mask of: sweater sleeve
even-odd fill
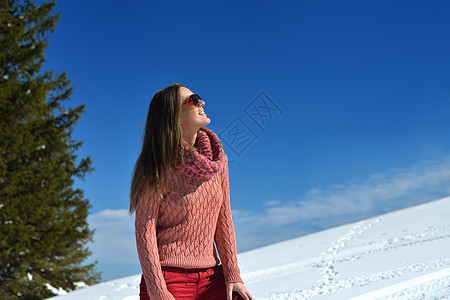
[[[240,270],[238,266],[237,256],[236,241],[234,227],[232,219],[229,188],[228,158],[225,163],[223,172],[221,172],[222,176],[222,185],[224,198],[221,207],[218,219],[215,235],[215,241],[223,267],[225,283],[234,282],[243,282],[240,276]]]
[[[148,293],[151,299],[166,300],[176,300],[168,290],[162,273],[157,244],[156,231],[156,227],[159,209],[159,201],[155,193],[150,194],[152,195],[144,194],[138,199],[136,208],[135,223],[135,230],[137,251]]]

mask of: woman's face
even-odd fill
[[[204,101],[200,101],[199,107],[194,107],[191,103],[182,107],[181,123],[183,131],[190,131],[195,133],[201,127],[206,125],[210,123],[211,121],[207,116],[205,111],[203,107],[206,103]],[[180,87],[181,104],[188,98],[188,97],[194,93],[185,87]]]

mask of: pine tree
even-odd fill
[[[39,4],[31,0],[0,0],[0,299],[41,299],[55,295],[50,288],[74,290],[78,281],[88,284],[96,283],[100,278],[94,264],[83,265],[83,261],[91,254],[85,244],[92,240],[93,230],[89,229],[87,221],[89,201],[84,198],[83,191],[74,187],[74,177],[84,180],[85,174],[93,170],[90,157],[77,160],[76,152],[83,142],[73,140],[72,134],[76,123],[85,109],[84,105],[73,108],[65,108],[61,102],[70,99],[73,89],[65,73],[56,74],[52,71],[40,71],[44,60],[44,51],[48,44],[48,35],[53,32],[60,15],[53,12],[56,0]]]

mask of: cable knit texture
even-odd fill
[[[211,130],[202,126],[197,133],[196,144],[198,151],[187,153],[183,165],[179,161],[169,171],[167,179],[163,186],[164,201],[160,204],[155,194],[143,195],[138,199],[135,221],[136,245],[141,266],[148,293],[151,299],[175,299],[168,290],[160,266],[168,266],[184,268],[210,268],[221,262],[224,270],[225,282],[243,282],[240,276],[240,270],[238,266],[235,233],[231,213],[229,187],[228,158],[216,134]],[[219,259],[214,248],[214,242],[216,243]],[[183,140],[183,147],[187,148],[186,144]]]

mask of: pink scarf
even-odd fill
[[[215,133],[210,128],[202,127],[197,131],[196,144],[199,150],[192,153],[186,152],[184,164],[183,163],[181,172],[188,177],[193,177],[199,179],[211,179],[216,173],[222,169],[225,163],[226,157],[223,147]],[[183,149],[190,149],[183,139],[182,142]],[[175,166],[176,170],[180,170],[180,162],[177,162]]]

